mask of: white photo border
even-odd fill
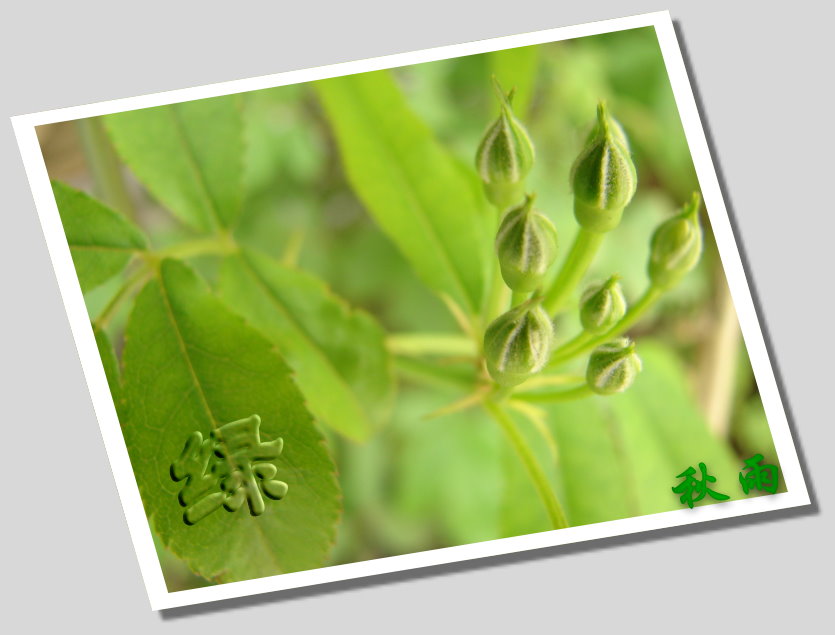
[[[153,611],[158,610],[467,560],[801,506],[811,503],[757,315],[685,66],[669,11],[664,11],[337,64],[12,117],[12,121],[69,321]],[[404,66],[643,27],[654,27],[657,36],[745,342],[779,458],[787,492],[777,494],[600,523],[310,570],[177,592],[168,592],[90,323],[36,133],[36,126],[112,113]]]

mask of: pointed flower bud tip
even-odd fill
[[[691,200],[680,213],[659,225],[652,237],[648,271],[652,284],[663,290],[672,287],[687,273],[695,267],[701,255],[703,240],[698,214],[701,202],[701,196],[696,192]]]
[[[485,132],[476,154],[476,168],[484,184],[488,198],[496,205],[503,206],[517,200],[524,180],[533,165],[535,154],[532,142],[524,126],[514,115],[511,104],[513,91],[505,95],[495,78],[494,82],[500,102],[500,114]]]
[[[605,103],[598,104],[597,122],[583,149],[572,167],[572,184],[574,195],[575,216],[579,224],[587,230],[600,233],[612,230],[619,224],[623,210],[630,202],[637,188],[637,174],[629,149],[626,137],[620,125],[609,115]]]
[[[589,387],[596,393],[602,395],[608,395],[624,391],[631,386],[642,367],[641,361],[635,351],[635,344],[627,338],[623,337],[614,340],[595,349],[589,359],[586,377]]]
[[[621,276],[613,275],[603,285],[593,286],[586,290],[582,298],[580,315],[583,328],[590,333],[602,333],[613,327],[626,313],[626,301],[619,281]]]
[[[485,331],[484,342],[484,350],[488,370],[492,378],[501,385],[513,386],[522,382],[541,370],[549,360],[553,338],[553,327],[549,316],[539,304],[539,299],[532,299],[513,309],[494,320]]]
[[[508,287],[519,292],[533,292],[543,284],[547,271],[556,259],[557,251],[557,232],[552,222],[545,216],[532,208],[534,197],[529,194],[523,203],[507,212],[498,230],[495,245],[502,276]]]

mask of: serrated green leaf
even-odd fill
[[[92,326],[97,347],[103,366],[108,384],[117,414],[121,421],[124,411],[124,399],[121,376],[118,361],[114,349],[106,332],[94,324]]]
[[[84,193],[54,180],[52,187],[79,281],[83,292],[87,293],[123,270],[133,255],[146,247],[146,240],[142,232],[121,215]]]
[[[158,278],[148,283],[138,297],[127,327],[124,355],[124,383],[129,415],[122,427],[148,517],[166,547],[185,560],[194,571],[207,578],[222,581],[243,580],[322,566],[332,545],[340,507],[340,495],[332,461],[285,363],[270,343],[225,307],[190,269],[175,260],[162,262]],[[246,505],[234,512],[218,509],[192,526],[185,525],[178,495],[182,485],[171,480],[171,463],[178,458],[189,435],[199,431],[205,438],[220,425],[260,415],[262,440],[284,439],[283,453],[274,462],[278,469],[277,478],[290,486],[282,501],[267,500],[265,513],[253,517]]]
[[[736,498],[742,497],[737,477],[739,468],[728,444],[712,436],[690,392],[682,365],[675,355],[658,343],[641,340],[637,347],[643,362],[643,370],[629,389],[622,394],[548,406],[550,424],[555,432],[559,449],[559,466],[566,512],[573,526],[685,508],[671,489],[682,481],[677,476],[690,466],[698,470],[698,463],[705,462],[709,474],[718,479],[709,486],[715,491]]]
[[[474,170],[464,172],[449,153],[442,148],[425,125],[410,109],[397,85],[387,72],[380,71],[319,81],[316,86],[339,145],[346,172],[353,188],[377,222],[403,253],[425,283],[435,291],[447,294],[473,314],[480,308],[485,286],[485,270],[489,272],[492,216],[480,192]]]
[[[350,308],[313,275],[284,266],[269,257],[250,250],[225,259],[220,278],[221,293],[229,305],[274,342],[295,372],[295,377],[314,415],[339,432],[355,440],[366,439],[376,423],[388,416],[393,396],[392,362],[385,346],[383,330],[370,315]]]
[[[147,189],[182,222],[194,229],[206,232],[233,225],[241,212],[243,168],[243,136],[242,97],[238,94],[107,115],[103,119],[116,151]]]

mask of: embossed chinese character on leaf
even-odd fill
[[[171,466],[171,477],[175,482],[185,481],[178,497],[180,505],[186,508],[183,515],[184,522],[191,526],[222,507],[231,512],[238,511],[246,501],[251,515],[257,516],[263,513],[266,507],[264,497],[275,500],[283,499],[288,490],[288,484],[275,478],[278,468],[271,462],[279,457],[283,448],[283,438],[263,443],[260,438],[260,416],[253,415],[248,418],[226,424],[216,429],[206,439],[198,430],[190,435],[181,454]]]

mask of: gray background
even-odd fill
[[[3,120],[12,115],[664,9],[670,9],[684,46],[728,202],[756,292],[815,503],[811,508],[456,565],[161,613],[151,613],[10,124],[2,126],[3,221],[0,254],[1,323],[3,523],[4,622],[20,633],[70,626],[124,632],[248,633],[260,628],[287,633],[364,629],[369,632],[494,631],[532,627],[589,632],[637,627],[652,632],[806,629],[819,631],[831,612],[832,520],[829,470],[833,468],[832,365],[833,143],[831,105],[832,19],[813,3],[793,2],[777,13],[761,2],[552,2],[517,0],[492,7],[488,3],[438,0],[415,2],[284,3],[144,2],[17,3],[4,11],[2,51],[4,85]]]

